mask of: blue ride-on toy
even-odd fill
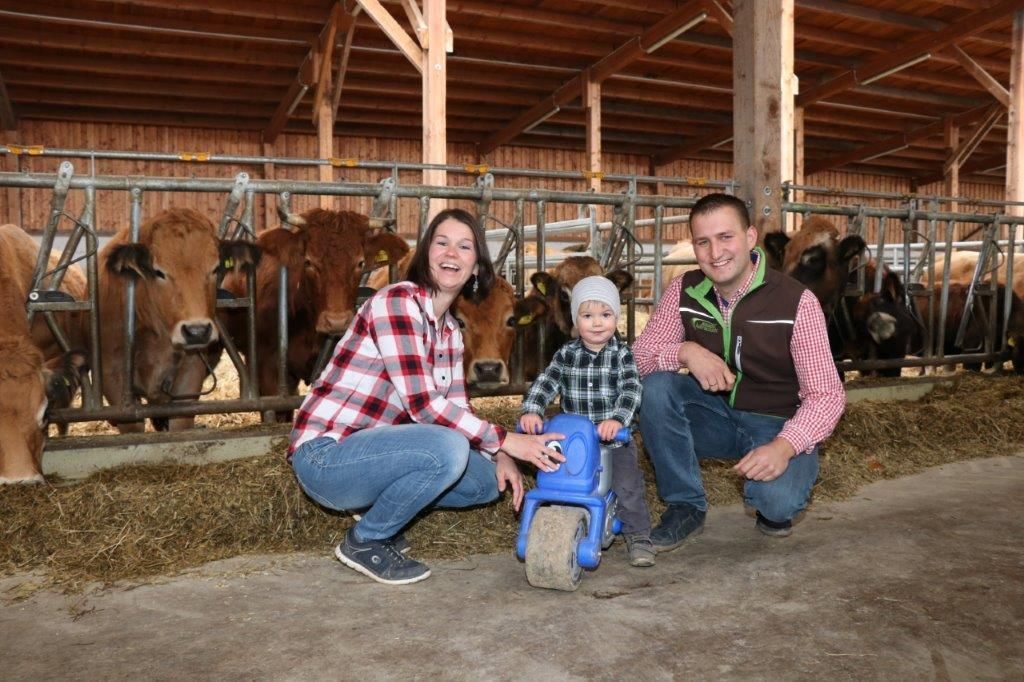
[[[556,471],[537,473],[537,486],[526,494],[517,543],[517,556],[525,561],[527,578],[530,584],[536,587],[573,591],[579,586],[583,569],[595,569],[600,562],[602,551],[612,544],[614,537],[621,529],[621,522],[616,516],[616,497],[611,488],[612,473],[611,450],[601,445],[595,424],[585,417],[562,413],[545,422],[544,433],[564,433],[565,440],[548,442],[548,446],[561,452],[566,459]],[[631,436],[628,428],[623,428],[616,434],[615,441],[628,442]]]

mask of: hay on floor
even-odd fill
[[[281,452],[260,458],[207,465],[133,466],[102,472],[76,484],[0,488],[0,519],[4,520],[0,546],[0,575],[34,571],[47,583],[74,592],[92,583],[107,585],[121,581],[137,581],[237,555],[303,551],[328,552],[353,522],[350,516],[321,509],[301,494]],[[941,385],[919,402],[852,403],[838,429],[823,447],[820,478],[813,497],[816,501],[843,499],[870,481],[906,475],[940,463],[1017,452],[1024,444],[1024,379],[964,375],[949,385]],[[407,533],[417,556],[425,559],[460,558],[475,553],[512,552],[518,524],[505,498],[498,504],[471,510],[434,512],[415,522]],[[731,504],[741,500],[742,481],[731,471],[730,463],[704,462],[702,468],[711,505]],[[506,425],[513,424],[518,414],[519,398],[493,398],[474,401],[484,417]],[[663,508],[656,495],[650,463],[644,458],[652,514],[656,517]]]

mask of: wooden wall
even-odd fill
[[[80,149],[170,152],[207,152],[226,155],[261,156],[263,151],[257,132],[97,123],[22,120],[18,132],[5,141],[26,145]],[[255,178],[264,177],[264,165],[229,165],[204,163],[115,161],[72,158],[76,175],[98,174],[233,178],[236,173],[245,171]],[[489,163],[492,167],[573,170],[586,169],[584,152],[506,146],[490,155]],[[338,137],[335,142],[336,157],[416,163],[421,159],[419,141]],[[0,221],[18,223],[33,231],[43,229],[49,212],[50,190],[17,190],[0,188]],[[807,177],[807,185],[904,194],[911,192],[910,181],[904,178],[829,171]],[[144,218],[172,205],[192,207],[216,220],[222,212],[224,195],[154,192],[144,196]],[[659,169],[661,175],[712,181],[728,181],[732,175],[731,163],[681,161]],[[102,232],[111,232],[127,224],[130,204],[127,193],[107,191],[99,193],[97,223]],[[0,155],[0,170],[54,173],[62,159],[50,157]],[[308,135],[281,135],[273,149],[276,156],[312,158],[316,155],[316,137]],[[498,177],[498,186],[586,191],[586,181]],[[649,157],[639,155],[605,154],[605,173],[648,175]],[[833,193],[806,197],[812,202],[896,206],[900,202],[853,197]],[[418,203],[410,199],[400,203],[399,231],[408,237],[417,233]],[[1001,184],[962,184],[961,195],[982,199],[1000,199],[1004,193]],[[387,174],[381,170],[335,169],[336,179],[374,184]],[[316,167],[274,166],[274,177],[280,179],[315,180]],[[705,188],[661,185],[641,187],[640,192],[685,196],[703,195]],[[475,164],[474,148],[465,144],[449,144],[449,162],[455,164]],[[579,207],[570,205],[548,205],[546,217],[549,222],[578,216]],[[368,212],[371,198],[339,198],[336,207]],[[513,205],[494,203],[492,213],[504,222],[512,219]],[[293,197],[292,209],[302,211],[315,205],[314,197]],[[75,216],[82,206],[81,192],[72,192],[66,208]],[[686,235],[682,225],[665,227],[666,242]],[[475,176],[449,173],[449,183],[473,184]],[[257,230],[265,226],[263,197],[256,205]],[[402,172],[400,181],[418,185],[419,172]],[[606,182],[602,190],[616,193],[624,187]],[[921,188],[920,193],[941,192],[940,185]],[[527,224],[535,220],[532,204],[527,207]],[[903,239],[894,226],[888,240]],[[653,211],[639,211],[638,218],[653,218]],[[641,230],[640,237],[650,238],[651,230]],[[607,219],[611,211],[603,211],[602,218]]]

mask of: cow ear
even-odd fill
[[[634,278],[629,272],[623,269],[617,269],[605,274],[605,277],[614,283],[620,293],[626,290],[633,284]]]
[[[784,261],[786,247],[791,238],[784,232],[766,232],[764,235],[764,249],[769,259],[769,264],[778,269]]]
[[[894,303],[904,300],[904,290],[900,279],[896,272],[887,268],[883,277],[882,288],[882,294]]]
[[[151,253],[148,247],[142,244],[134,243],[116,245],[107,256],[106,266],[108,272],[117,276],[148,279],[163,278],[162,274],[154,268]]]
[[[49,408],[61,408],[69,406],[76,396],[81,385],[81,374],[87,366],[86,354],[82,351],[74,350],[52,359],[45,364],[43,371],[45,390]]]
[[[391,263],[397,263],[410,249],[405,240],[398,235],[385,230],[371,229],[364,243],[364,256],[368,269],[385,266]]]
[[[219,261],[218,271],[224,273],[232,271],[237,272],[250,272],[255,270],[259,263],[262,253],[261,249],[255,244],[251,242],[238,240],[240,241],[224,241],[219,244]]]
[[[533,274],[530,279],[532,285],[542,296],[546,297],[557,291],[559,287],[553,275],[544,271],[540,271]]]
[[[864,239],[858,235],[849,235],[841,240],[836,248],[837,259],[840,264],[847,264],[855,257],[862,253],[867,248]]]
[[[514,325],[518,327],[525,327],[532,324],[547,314],[548,310],[548,306],[542,298],[535,296],[528,296],[516,303],[513,310]]]

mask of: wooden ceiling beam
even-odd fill
[[[728,9],[718,0],[704,0],[704,7],[715,20],[718,25],[731,37],[733,34],[733,27],[734,23],[733,18]]]
[[[893,152],[894,150],[904,148],[919,140],[944,133],[944,122],[939,120],[859,147],[847,152],[830,157],[807,162],[805,171],[809,174],[819,172],[852,163],[859,162]],[[961,127],[973,124],[984,119],[990,107],[979,107],[963,114],[953,117],[954,124]]]
[[[355,0],[367,15],[418,71],[422,74],[423,51],[418,42],[412,39],[404,29],[378,0]]]
[[[912,39],[890,53],[871,58],[856,68],[829,79],[822,84],[805,89],[797,96],[795,105],[803,107],[877,78],[912,61],[941,50],[954,42],[970,36],[1004,19],[1013,12],[1024,8],[1024,0],[1004,0],[989,8],[969,14],[939,31]]]
[[[993,105],[988,111],[984,119],[978,123],[976,128],[957,148],[943,164],[943,173],[948,173],[951,168],[960,166],[971,156],[1000,119],[1006,114],[1006,110],[1000,105]]]
[[[600,83],[632,62],[645,56],[676,36],[708,17],[701,0],[691,0],[682,7],[659,21],[641,34],[628,41],[589,67],[589,77],[595,82]],[[509,142],[518,135],[558,112],[560,108],[582,95],[582,71],[532,107],[515,118],[507,126],[481,141],[480,155],[488,154],[498,147]]]
[[[730,123],[705,131],[700,135],[682,144],[665,149],[654,156],[653,161],[656,166],[664,165],[680,159],[689,158],[705,149],[712,149],[732,140],[733,136],[733,125],[731,121]]]
[[[958,45],[953,45],[948,48],[947,52],[952,55],[957,62],[1002,105],[1004,109],[1010,107],[1010,95],[1007,89],[964,51]]]

